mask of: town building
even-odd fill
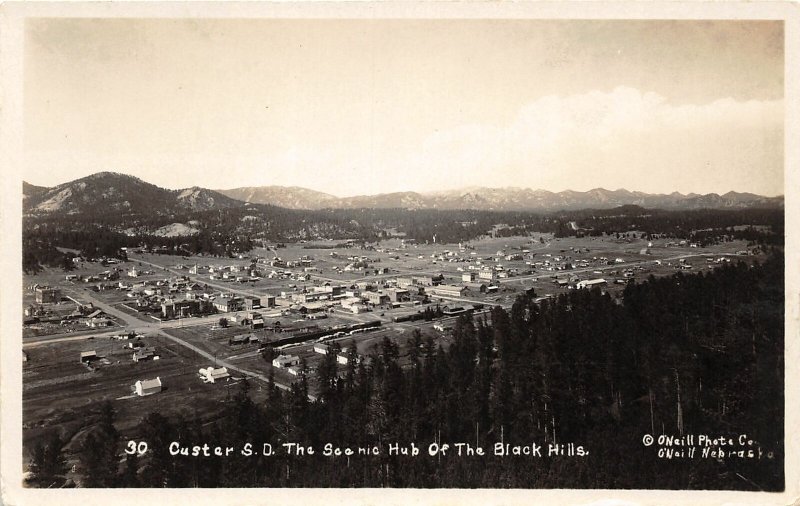
[[[245,309],[249,310],[258,309],[262,308],[261,302],[261,298],[254,296],[245,296],[244,301]]]
[[[248,318],[250,321],[251,328],[255,329],[259,329],[264,328],[265,321],[261,313],[252,312],[248,314]]]
[[[237,345],[246,344],[251,342],[251,337],[257,337],[252,334],[241,334],[233,336],[229,339],[229,345]]]
[[[489,281],[494,281],[498,278],[494,270],[490,270],[486,269],[488,270],[481,270],[478,274],[479,279]]]
[[[384,294],[377,292],[370,291],[366,291],[362,293],[361,297],[371,304],[376,305],[380,305],[384,303],[389,302],[390,298],[389,295]]]
[[[397,278],[396,279],[396,285],[399,287],[404,288],[413,285],[414,283],[413,279],[410,277],[399,277]]]
[[[135,393],[140,396],[145,396],[154,394],[162,391],[162,383],[159,376],[155,379],[151,380],[139,380],[134,384]]]
[[[134,362],[138,362],[158,359],[158,357],[155,353],[155,347],[143,347],[137,349],[133,354],[132,358]]]
[[[167,300],[161,303],[161,314],[163,318],[167,319],[179,317],[187,317],[198,314],[206,314],[211,312],[213,306],[207,301],[203,299],[193,298],[195,299],[183,300],[179,301],[173,300]]]
[[[486,293],[488,286],[484,283],[479,283],[472,282],[468,283],[464,283],[464,287],[468,289],[469,291],[479,293]]]
[[[199,375],[202,380],[206,383],[214,383],[221,380],[226,379],[231,377],[226,367],[222,367],[216,368],[210,366],[208,367],[199,369]]]
[[[460,297],[464,295],[466,291],[466,287],[461,286],[449,285],[440,285],[429,288],[425,291],[431,294],[431,295],[449,297]]]
[[[96,351],[92,350],[90,351],[85,351],[80,353],[80,362],[83,363],[90,363],[91,361],[99,359],[97,355]]]
[[[281,355],[273,359],[272,363],[273,367],[280,368],[287,368],[299,364],[300,360],[298,356],[292,355]]]
[[[432,286],[434,283],[434,277],[427,275],[418,275],[416,276],[412,276],[413,283],[418,285],[427,286]]]
[[[588,288],[592,288],[598,286],[604,286],[608,283],[604,278],[597,278],[599,279],[594,279],[579,281],[576,285],[578,289]]]
[[[45,286],[39,286],[34,289],[35,294],[35,298],[36,302],[40,304],[45,303],[58,303],[61,299],[61,290]]]
[[[86,325],[92,328],[96,328],[109,327],[114,325],[113,321],[105,318],[91,318],[86,321]]]
[[[391,302],[405,302],[411,300],[411,295],[409,290],[397,288],[385,290],[388,295]]]
[[[318,343],[316,344],[315,344],[313,348],[314,352],[320,354],[325,355],[329,354],[331,349],[330,346],[324,344]]]
[[[244,309],[244,302],[243,298],[239,297],[234,297],[222,296],[216,298],[213,302],[213,306],[220,312],[230,312],[239,311]]]

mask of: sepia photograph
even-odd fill
[[[698,491],[735,492],[734,502],[789,503],[797,487],[789,412],[796,358],[797,286],[786,292],[799,263],[786,236],[798,182],[789,167],[790,89],[790,36],[797,28],[784,12],[721,10],[711,16],[587,16],[516,6],[422,4],[287,4],[225,10],[223,4],[152,6],[126,3],[6,9],[3,52],[8,179],[3,196],[4,245],[3,319],[3,486],[16,489],[13,504],[41,504],[25,498],[41,489],[115,490],[126,499],[164,489],[265,489],[255,503],[298,497],[290,489],[378,505],[381,496],[347,495],[378,490],[416,492],[407,499],[459,504],[467,489],[488,493],[486,502],[528,502],[548,491],[645,491]]]

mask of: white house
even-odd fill
[[[329,346],[324,344],[319,343],[314,345],[313,349],[315,353],[326,355],[330,352],[330,348]]]
[[[342,365],[347,365],[349,362],[349,358],[346,352],[343,351],[343,352],[337,355],[337,363],[341,364]],[[356,363],[358,363],[358,359],[356,359]]]
[[[478,275],[480,279],[489,281],[493,281],[495,280],[497,276],[494,270],[481,270]]]
[[[287,368],[299,364],[300,360],[298,356],[292,355],[282,355],[273,359],[272,363],[273,367],[280,368]]]
[[[92,328],[105,327],[113,326],[114,323],[111,320],[103,318],[93,318],[86,321],[86,325]]]
[[[155,354],[155,347],[142,347],[144,348],[139,348],[133,353],[132,358],[133,362],[138,362],[150,360],[156,360],[160,358]]]
[[[226,367],[214,368],[210,366],[204,369],[202,367],[199,371],[199,374],[202,380],[206,383],[214,383],[219,380],[225,379],[231,377]]]
[[[162,383],[159,376],[155,379],[151,380],[138,380],[134,386],[136,394],[140,396],[145,396],[153,394],[158,393],[162,390]]]
[[[439,296],[452,297],[460,297],[464,295],[466,288],[462,286],[444,285],[440,285],[427,289],[431,295]]]
[[[607,284],[606,280],[602,278],[595,279],[579,281],[576,285],[578,289],[587,288],[591,288],[597,286],[603,286]]]

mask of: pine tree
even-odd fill
[[[100,416],[97,422],[89,428],[87,436],[80,448],[79,465],[85,487],[109,487],[114,486],[118,476],[119,455],[118,451],[119,435],[114,426],[115,413],[110,401],[102,404]]]
[[[63,448],[64,442],[62,441],[58,432],[54,432],[50,437],[44,449],[42,460],[40,475],[40,481],[42,486],[49,488],[63,481],[63,477],[67,472],[67,465],[63,453]]]
[[[168,449],[170,442],[174,440],[174,428],[167,418],[158,413],[151,413],[141,421],[138,432],[142,435],[142,439],[148,442],[149,446],[148,457],[141,470],[140,479],[143,486],[155,488],[169,487],[173,480],[173,473],[174,457],[169,454]]]
[[[31,474],[29,478],[29,483],[40,486],[50,478],[45,476],[44,477],[45,459],[45,447],[41,441],[37,441],[31,454],[30,461],[29,470]]]
[[[136,454],[126,454],[126,456],[122,474],[119,481],[119,486],[126,488],[134,488],[140,486],[138,475],[138,458]]]

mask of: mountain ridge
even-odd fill
[[[244,206],[248,204],[264,204],[291,209],[319,210],[328,208],[341,209],[373,208],[432,209],[449,210],[468,209],[492,211],[548,211],[613,208],[626,205],[665,209],[703,209],[783,208],[784,196],[766,197],[747,192],[735,192],[702,194],[673,192],[669,194],[653,194],[620,188],[616,190],[596,188],[583,192],[571,190],[552,192],[547,190],[515,187],[494,188],[488,187],[471,187],[422,193],[409,191],[340,197],[298,186],[247,186],[224,190],[213,190],[195,186],[177,190],[162,188],[130,175],[105,171],[47,188],[23,182],[24,210],[27,214],[43,214],[59,212],[74,214],[86,212],[162,214],[185,211],[202,211]]]
[[[591,208],[610,208],[626,205],[637,205],[647,208],[679,209],[771,207],[783,207],[783,196],[767,197],[745,192],[730,191],[722,195],[714,193],[705,194],[673,192],[669,194],[654,194],[624,189],[610,190],[596,188],[583,192],[571,190],[552,192],[547,190],[513,187],[498,188],[478,187],[422,193],[410,191],[340,197],[302,188],[302,192],[296,192],[297,187],[284,187],[268,186],[270,193],[280,192],[280,204],[277,199],[261,198],[257,187],[245,187],[250,193],[244,197],[246,202],[275,205],[297,209],[355,208],[456,209],[468,209],[506,211],[538,211],[571,210]],[[242,198],[245,192],[238,188],[229,190],[215,190],[233,198]],[[323,195],[322,199],[304,199],[303,191]]]
[[[197,211],[242,206],[244,203],[213,191],[198,187],[175,190],[164,189],[134,176],[114,172],[104,171],[58,185],[52,188],[38,187],[23,182],[24,202],[24,212],[31,214],[43,214],[59,212],[67,214],[96,213],[158,214],[182,211]]]

